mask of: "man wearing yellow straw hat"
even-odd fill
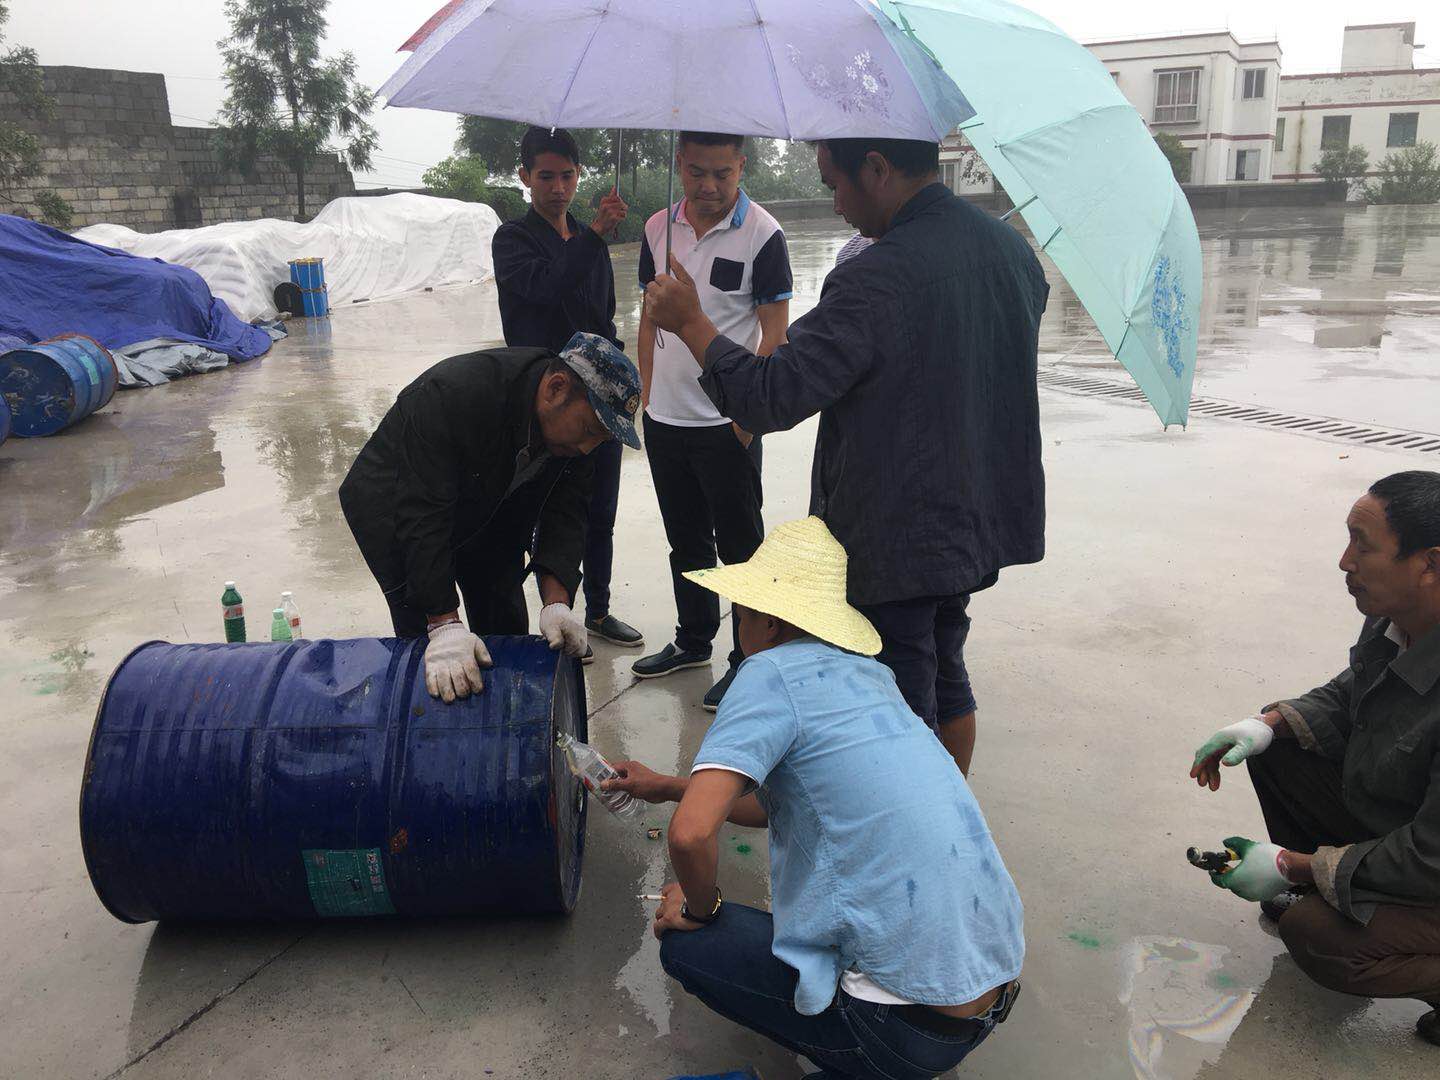
[[[902,697],[892,672],[873,658],[882,645],[875,627],[846,600],[847,554],[818,517],[777,527],[747,563],[690,572],[688,578],[732,601],[745,657],[686,778],[658,774],[636,761],[618,763],[620,777],[604,785],[652,802],[679,801],[669,828],[669,851],[678,881],[664,887],[654,925],[665,970],[713,1010],[809,1058],[821,1070],[810,1078],[931,1077],[954,1067],[1006,1017],[1016,996],[1024,950],[1022,906],[976,801],[952,759]],[[770,829],[772,913],[723,901],[717,881],[718,836],[725,822]]]

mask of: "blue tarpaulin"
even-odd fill
[[[203,278],[190,269],[85,242],[56,229],[15,216],[0,214],[0,336],[13,335],[31,344],[64,333],[81,333],[114,350],[145,340],[163,338],[191,342],[222,352],[234,360],[248,360],[268,352],[272,341],[268,332],[237,319],[224,301],[213,296]]]

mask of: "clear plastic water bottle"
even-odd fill
[[[270,636],[271,642],[289,642],[293,640],[290,629],[290,625],[283,608],[278,607],[273,609]]]
[[[281,607],[285,614],[289,625],[292,639],[297,641],[303,637],[301,626],[301,617],[291,591],[284,591],[281,595]]]
[[[227,581],[221,599],[225,637],[226,642],[246,642],[246,634],[243,601],[234,581]]]
[[[632,817],[640,812],[640,802],[627,793],[620,791],[602,792],[601,783],[606,780],[616,778],[619,774],[598,752],[588,745],[575,739],[566,733],[561,732],[556,735],[557,745],[563,750],[569,769],[596,798],[610,811],[621,817]]]

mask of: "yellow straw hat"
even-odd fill
[[[881,650],[881,637],[866,617],[847,603],[847,553],[819,517],[784,524],[773,530],[748,562],[687,572],[683,576],[729,600],[783,620],[820,639],[857,654],[873,656]]]

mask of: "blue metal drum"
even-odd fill
[[[128,923],[162,919],[298,918],[351,915],[455,915],[501,909],[569,912],[580,889],[586,807],[584,787],[568,772],[556,733],[587,736],[581,666],[534,637],[486,638],[494,663],[481,694],[448,705],[426,693],[421,663],[426,641],[385,639],[238,644],[144,644],[121,662],[103,693],[85,765],[80,810],[82,847],[92,883],[109,912]]]
[[[10,434],[12,422],[10,410],[3,396],[0,396],[0,446],[4,443]]]
[[[318,257],[289,261],[291,281],[301,289],[303,314],[308,317],[320,317],[329,315],[328,294],[324,273],[323,259]]]
[[[82,335],[67,335],[0,354],[0,398],[4,399],[12,418],[13,433],[22,438],[51,435],[83,419],[108,404],[118,388],[118,371],[111,353],[93,339]]]

